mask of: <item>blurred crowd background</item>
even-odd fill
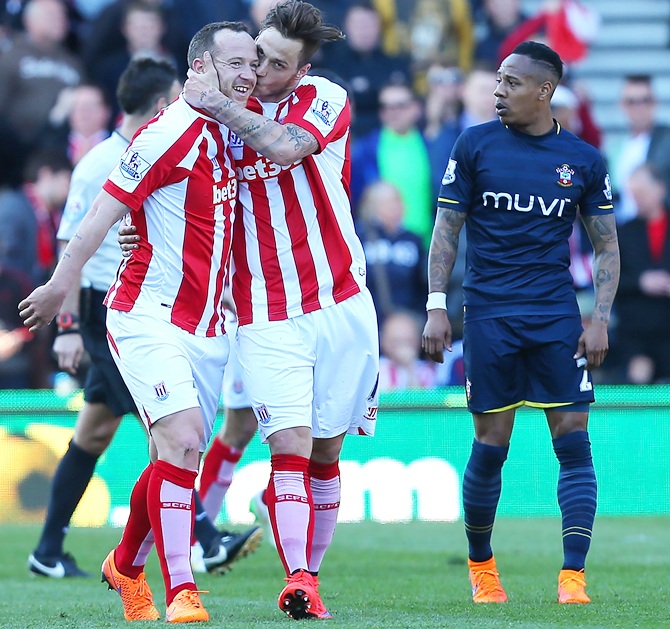
[[[669,23],[670,0],[600,0],[589,3],[578,0],[310,0],[347,34],[345,41],[323,47],[311,70],[341,83],[349,92],[354,109],[351,142],[353,215],[367,255],[369,284],[379,313],[382,356],[381,389],[426,388],[463,383],[461,284],[465,263],[463,254],[457,263],[449,291],[449,309],[455,332],[454,349],[439,366],[423,359],[419,341],[425,318],[427,248],[433,226],[436,196],[452,146],[463,129],[495,118],[493,94],[499,62],[520,42],[531,39],[547,42],[566,62],[566,78],[552,100],[554,115],[561,125],[604,152],[612,178],[622,251],[622,278],[611,329],[611,355],[595,379],[605,383],[670,383],[670,244],[667,208],[670,185],[670,129],[663,120],[670,91]],[[245,20],[253,35],[276,0],[3,0],[0,5],[0,337],[0,389],[78,387],[85,368],[75,379],[59,372],[51,353],[53,330],[49,328],[34,337],[21,326],[16,304],[50,276],[56,262],[56,235],[72,171],[84,153],[111,134],[120,113],[115,94],[117,80],[131,58],[147,56],[171,60],[185,80],[188,40],[204,23],[221,20]],[[585,319],[592,304],[592,251],[584,230],[576,223],[571,241],[573,278]]]

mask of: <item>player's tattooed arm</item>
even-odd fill
[[[593,276],[595,292],[595,305],[592,318],[608,324],[611,312],[619,281],[620,273],[619,249],[614,214],[598,216],[584,216],[582,219],[594,248],[594,259]]]
[[[198,107],[206,109],[216,120],[229,128],[247,145],[279,165],[289,165],[319,150],[319,145],[314,135],[295,124],[281,124],[263,115],[249,110],[244,106],[234,101],[216,89],[211,89],[199,92],[197,96],[186,88],[185,93],[186,100]],[[197,103],[191,102],[194,97]]]
[[[289,165],[315,152],[320,148],[315,136],[296,124],[281,124],[262,115],[251,111],[222,95],[227,101],[210,110],[212,114],[218,121],[227,126],[247,145],[279,165]]]
[[[438,208],[429,251],[428,266],[428,274],[429,292],[447,292],[447,287],[456,259],[458,249],[459,235],[466,218],[465,212],[454,211],[450,209]]]

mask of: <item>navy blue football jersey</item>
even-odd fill
[[[568,240],[578,211],[585,215],[613,213],[611,185],[604,161],[598,150],[556,124],[552,131],[542,136],[531,136],[495,121],[465,129],[455,144],[444,175],[437,206],[466,213],[467,250],[466,269],[463,285],[466,320],[523,314],[579,314],[569,266],[570,256]]]

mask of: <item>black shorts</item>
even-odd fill
[[[103,304],[105,292],[89,289],[82,289],[80,300],[80,324],[83,341],[91,360],[87,373],[84,388],[84,400],[90,403],[101,403],[107,405],[117,418],[129,413],[137,414],[135,403],[122,378],[111,355],[106,336],[106,319],[107,309]]]
[[[590,373],[573,358],[583,329],[580,316],[552,315],[526,315],[470,321],[465,324],[463,341],[467,399],[469,411],[476,414],[506,410],[526,404],[537,408],[549,408],[572,404],[583,405],[594,401],[593,387]]]

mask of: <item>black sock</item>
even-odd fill
[[[50,496],[45,522],[40,540],[34,553],[44,556],[59,555],[63,553],[63,541],[73,514],[83,495],[93,474],[99,456],[90,454],[78,446],[71,440],[69,447],[58,465],[52,481]]]
[[[206,555],[214,542],[219,536],[219,532],[207,515],[197,492],[195,492],[195,504],[196,510],[194,528],[194,535],[203,548]]]

